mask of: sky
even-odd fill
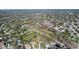
[[[0,9],[71,9],[75,8],[78,9],[79,2],[77,1],[79,0],[0,0]]]

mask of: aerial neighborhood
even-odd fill
[[[74,11],[70,10],[65,10],[65,11],[63,10],[60,12],[60,9],[59,12],[54,10],[55,11],[47,10],[48,11],[50,12],[46,12],[46,10],[41,11],[42,10],[37,9],[39,10],[29,10],[31,11],[27,10],[0,10],[0,49],[78,49],[79,47],[79,10],[72,10]],[[66,11],[67,11],[68,12],[64,12]],[[76,11],[78,12],[75,12]]]

